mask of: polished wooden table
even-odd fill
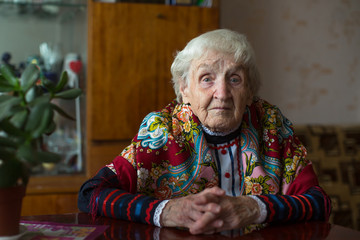
[[[99,217],[94,220],[88,214],[82,213],[70,213],[72,214],[50,215],[28,216],[22,217],[22,220],[29,221],[36,221],[53,222],[70,224],[93,225],[107,225],[109,226],[98,239],[113,239],[146,240],[154,239],[165,240],[178,240],[219,239],[227,240],[232,239],[262,239],[266,240],[285,239],[297,240],[316,239],[336,239],[349,240],[353,239],[360,240],[360,232],[347,228],[322,222],[311,222],[274,226],[270,226],[259,231],[255,231],[241,236],[233,237],[225,236],[220,234],[208,235],[191,235],[188,231],[171,228],[160,228],[148,225],[138,223],[134,223],[105,217]]]

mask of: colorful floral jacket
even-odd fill
[[[83,211],[153,224],[152,215],[161,200],[175,198],[200,192],[204,189],[218,185],[217,167],[198,118],[192,113],[191,106],[174,101],[161,111],[149,113],[142,122],[138,133],[127,148],[98,174],[83,185],[79,194],[79,208]],[[291,123],[283,116],[278,108],[261,99],[257,98],[245,111],[241,125],[241,145],[242,183],[243,195],[259,195],[267,206],[271,216],[274,211],[271,197],[277,195],[295,195],[304,194],[316,187],[316,193],[321,206],[319,218],[327,219],[330,212],[330,200],[318,185],[318,180],[306,155],[306,149],[294,134]],[[126,209],[122,209],[119,202],[124,194],[133,194],[127,199]],[[146,206],[128,206],[141,199]],[[301,211],[308,211],[309,207],[305,208]],[[137,212],[134,216],[132,209]],[[278,198],[273,201],[278,203]]]

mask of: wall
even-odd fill
[[[360,0],[261,0],[222,0],[221,5],[221,27],[235,30],[246,34],[254,47],[262,77],[263,85],[259,95],[277,105],[288,118],[296,124],[320,123],[333,124],[343,123],[350,124],[360,123]]]

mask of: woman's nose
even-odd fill
[[[225,79],[220,79],[222,80],[217,81],[214,87],[215,87],[214,92],[214,97],[218,99],[225,99],[229,97],[229,92],[230,94],[229,87],[226,82]]]

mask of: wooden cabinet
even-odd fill
[[[69,213],[78,211],[77,204],[77,197],[80,186],[87,178],[87,176],[83,174],[78,175],[60,176],[35,176],[31,177],[27,188],[26,195],[23,200],[21,216],[35,215],[52,214]]]
[[[34,215],[55,214],[76,212],[78,211],[77,204],[77,199],[78,191],[82,183],[86,180],[86,176],[82,175],[70,176],[49,176],[45,177],[43,176],[31,177],[29,185],[28,184],[26,195],[23,200],[22,209],[22,216]]]
[[[174,6],[155,4],[103,3],[90,1],[89,5],[88,26],[88,57],[87,88],[87,155],[88,171],[92,174],[105,164],[111,161],[130,141],[135,135],[144,116],[151,111],[161,109],[175,97],[171,82],[170,68],[175,52],[183,48],[189,40],[203,32],[218,28],[219,20],[218,8],[202,8],[194,6]]]

